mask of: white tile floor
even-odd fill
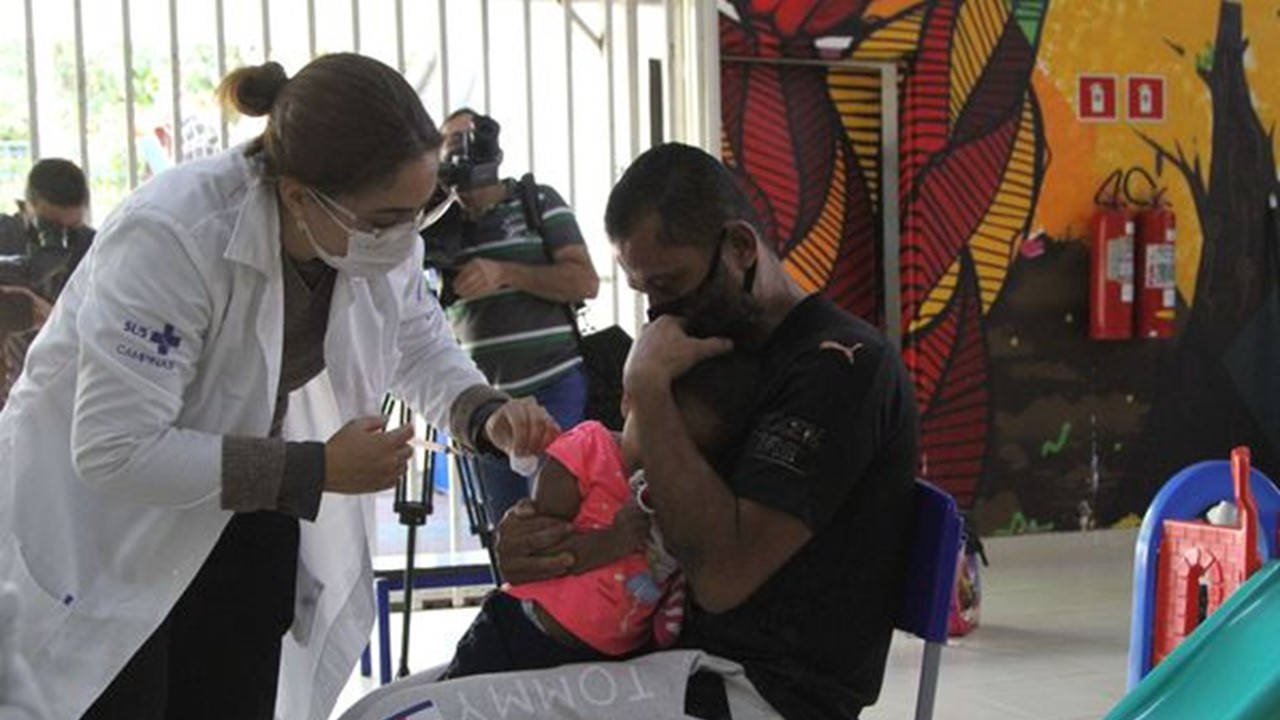
[[[991,566],[982,569],[983,601],[981,626],[971,635],[954,641],[944,650],[935,720],[1097,720],[1123,696],[1131,591],[1131,572],[1135,530],[1120,530],[999,538],[986,541]],[[898,720],[912,715],[923,643],[909,635],[896,635],[879,704],[863,712],[863,720]],[[447,661],[454,644],[475,614],[474,608],[417,611],[413,616],[410,655],[414,671]],[[356,674],[340,698],[336,714],[377,684]],[[399,623],[393,619],[393,645],[398,649]],[[400,664],[393,652],[393,666]]]

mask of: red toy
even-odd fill
[[[1238,511],[1238,527],[1214,526],[1199,520],[1164,520],[1156,583],[1156,616],[1151,660],[1153,668],[1197,627],[1204,618],[1215,611],[1261,564],[1258,549],[1258,512],[1250,487],[1250,455],[1247,448],[1239,447],[1232,451],[1232,475]],[[1200,608],[1202,584],[1206,591],[1207,606]]]

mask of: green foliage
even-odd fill
[[[89,141],[90,181],[96,208],[107,209],[128,192],[129,180],[123,49],[116,44],[85,55],[86,129]],[[14,149],[24,146],[29,137],[28,96],[26,73],[26,50],[22,43],[4,43],[0,45],[0,142],[10,143],[0,166],[0,202],[24,176],[31,159],[25,153],[15,154]],[[154,47],[136,46],[131,65],[137,134],[149,133],[156,124],[171,124],[170,58],[167,43]],[[42,128],[56,127],[63,133],[78,134],[79,116],[75,47],[70,40],[55,42],[51,49],[53,63],[52,72],[41,65],[40,83],[52,83],[52,88],[41,87],[41,97],[57,97],[60,101],[40,105]],[[182,47],[182,95],[184,115],[210,115],[217,112],[213,92],[219,79],[215,47],[207,43]],[[233,68],[242,62],[239,48],[228,48],[227,65]],[[145,177],[145,168],[140,167],[140,177]]]
[[[1204,49],[1196,55],[1196,70],[1201,73],[1208,74],[1212,72],[1214,64],[1215,46],[1213,43],[1206,43]]]

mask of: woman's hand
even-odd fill
[[[529,397],[508,401],[491,414],[486,421],[484,431],[489,441],[496,447],[511,456],[528,456],[540,454],[560,433],[559,426],[546,410]]]
[[[408,444],[414,432],[411,424],[389,432],[384,432],[385,418],[370,416],[349,421],[325,443],[325,490],[345,494],[361,494],[380,491],[392,487],[403,474],[414,449]]]

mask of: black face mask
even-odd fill
[[[646,313],[650,322],[664,315],[674,315],[686,319],[685,330],[689,335],[697,337],[727,337],[740,346],[752,344],[758,330],[761,307],[751,294],[757,267],[755,263],[746,270],[741,288],[728,288],[720,279],[725,275],[722,271],[721,252],[726,235],[722,232],[715,249],[710,268],[700,283],[693,290],[667,302],[650,307]]]

